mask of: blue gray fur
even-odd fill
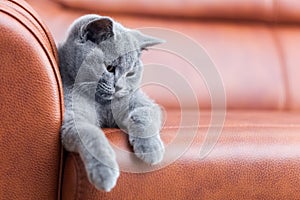
[[[120,173],[115,154],[103,132],[99,127],[118,127],[125,131],[136,156],[145,162],[151,164],[156,164],[163,160],[164,146],[159,134],[162,120],[160,107],[144,94],[139,88],[142,76],[143,66],[140,57],[142,49],[161,43],[160,39],[145,35],[138,31],[126,28],[109,17],[104,17],[97,15],[85,15],[76,20],[71,26],[65,41],[58,46],[59,59],[65,99],[65,113],[61,132],[62,142],[66,150],[78,153],[83,161],[89,180],[98,189],[109,191],[115,186]]]

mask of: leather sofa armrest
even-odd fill
[[[34,13],[30,12],[30,8],[24,1],[0,1],[0,60],[0,111],[0,161],[1,165],[0,172],[0,182],[1,188],[0,199],[56,199],[59,195],[60,187],[61,153],[61,149],[59,132],[63,115],[63,99],[61,83],[55,55],[55,46],[50,42],[51,36],[45,30],[43,26]]]

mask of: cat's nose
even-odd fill
[[[115,85],[115,92],[117,92],[121,90],[122,88],[117,85]]]
[[[123,90],[124,83],[124,79],[120,78],[117,82],[116,80],[115,87],[115,92],[120,91],[122,88]]]

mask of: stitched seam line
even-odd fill
[[[162,128],[161,130],[174,129],[180,129],[178,128],[184,129],[201,128],[220,128],[218,127],[227,128],[265,128],[300,128],[300,125],[298,124],[277,125],[267,124],[255,125],[257,124],[245,124],[243,125],[226,125],[222,127],[221,125],[207,125],[183,126],[167,126]],[[118,129],[113,131],[105,132],[107,134],[118,133],[123,131]]]
[[[47,30],[47,29],[37,17],[28,9],[24,6],[14,0],[8,0],[8,1],[13,3],[17,5],[26,11],[40,26],[40,27],[43,31],[43,33],[46,37],[51,47],[52,51],[53,54],[56,60],[58,60],[57,52],[56,51],[56,47],[54,41],[50,35],[49,36],[50,31]],[[26,1],[25,3],[27,3]],[[29,4],[28,6],[30,6]]]
[[[227,125],[223,126],[223,128],[300,128],[300,125],[296,124],[286,125],[274,125],[262,124],[263,125],[248,124],[242,125],[244,124],[240,125]],[[182,129],[197,128],[207,128],[211,127],[214,128],[222,127],[221,125],[196,125],[194,126],[169,126],[162,128],[162,130],[167,129],[184,128]]]
[[[59,73],[55,68],[55,64],[53,60],[52,60],[50,55],[48,51],[44,46],[42,41],[40,39],[34,32],[34,31],[29,28],[31,27],[29,27],[16,16],[13,14],[9,12],[4,8],[0,8],[0,12],[2,12],[13,18],[21,24],[30,32],[40,45],[46,55],[53,70],[57,84],[57,89],[59,94],[59,98],[60,102],[59,101],[60,107],[60,111],[62,118],[63,116],[63,109],[64,111],[63,102],[63,92],[60,86],[60,77]],[[62,121],[62,120],[59,121],[61,121],[60,125],[61,127]],[[10,6],[9,8],[11,9]]]
[[[78,184],[79,184],[78,181],[79,183],[78,178],[78,173],[80,169],[80,167],[79,167],[77,162],[75,158],[74,159],[74,155],[72,155],[72,160],[74,160],[75,172],[75,174],[76,178],[75,176],[76,181],[75,194],[75,200],[79,198],[77,198]]]
[[[82,195],[83,191],[83,186],[82,181],[83,183],[83,178],[82,167],[74,154],[72,154],[72,158],[74,161],[75,168],[77,177],[76,180],[76,185],[75,196],[75,200],[81,200]]]
[[[41,35],[46,44],[47,43],[49,42],[47,37],[45,33],[41,27],[41,25],[37,22],[35,18],[33,18],[29,11],[24,8],[24,7],[17,3],[11,0],[9,0],[3,3],[7,4],[10,8],[11,8],[15,10],[15,11],[21,15],[37,29],[37,33],[38,31]],[[49,45],[49,51],[53,51],[53,49],[51,45]]]
[[[278,36],[274,27],[271,30],[275,46],[277,50],[280,64],[280,68],[283,84],[284,94],[284,98],[283,109],[285,110],[289,110],[290,100],[290,94],[288,76],[286,60],[284,54],[283,48],[280,40]]]
[[[60,159],[59,164],[60,168],[59,170],[58,185],[58,190],[57,199],[60,200],[62,199],[62,190],[63,180],[64,166],[65,162],[64,164],[64,153],[65,155],[64,149],[61,143],[59,144],[60,146],[60,154],[59,152]]]
[[[284,100],[283,109],[285,110],[289,110],[290,100],[290,94],[289,81],[287,69],[286,57],[284,55],[283,47],[280,39],[276,31],[276,25],[278,25],[279,13],[279,8],[280,4],[279,0],[273,0],[273,20],[274,22],[272,26],[271,24],[271,31],[275,46],[277,51],[280,64],[280,69],[282,77],[284,90]]]

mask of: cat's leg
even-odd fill
[[[156,164],[162,161],[164,153],[164,146],[162,141],[160,137],[160,131],[162,120],[161,110],[159,106],[151,101],[147,96],[142,93],[143,92],[137,91],[130,99],[128,115],[126,122],[126,128],[129,135],[129,141],[133,148],[135,155],[147,163],[152,164]]]
[[[92,109],[96,109],[92,105],[90,101],[86,101],[81,99],[82,100],[80,108],[77,107],[76,110],[72,109],[72,106],[66,106],[64,121],[62,126],[61,131],[62,142],[64,146],[68,151],[77,152],[80,156],[83,161],[89,180],[97,189],[101,189],[106,191],[110,191],[115,185],[119,174],[119,168],[117,164],[115,154],[103,132],[97,125],[94,116],[91,116]]]

